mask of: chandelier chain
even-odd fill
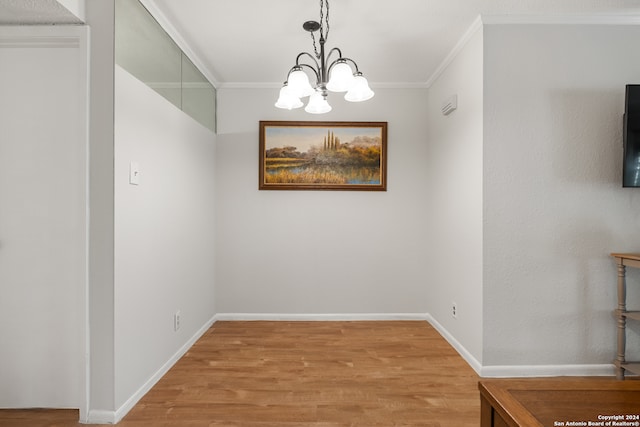
[[[329,4],[328,0],[323,0],[325,1],[326,9],[326,20],[325,18],[326,26],[326,33],[324,34],[325,42],[328,38],[329,30]],[[321,13],[321,22],[322,20],[322,11]]]
[[[328,0],[320,0],[320,28],[319,30],[321,39],[327,40],[329,32],[329,5]],[[318,51],[315,37],[314,32],[311,32],[313,42],[314,50],[316,58],[320,59],[321,54]],[[324,7],[326,6],[326,17],[325,19]],[[326,33],[324,27],[324,26],[326,23]]]
[[[325,0],[320,0],[320,34],[322,38],[324,36],[323,31],[324,19],[323,14],[324,16],[324,6]]]
[[[311,32],[311,36],[313,41],[313,45],[315,53],[316,58],[319,59],[320,59],[320,55],[317,48],[316,41],[315,37],[313,32]]]

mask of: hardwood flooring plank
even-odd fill
[[[480,419],[480,401],[477,386],[478,376],[443,338],[425,321],[269,322],[216,322],[118,425],[125,427],[153,427],[174,426],[195,427],[240,426],[244,427],[297,426],[333,427],[338,426],[477,427]],[[67,427],[80,425],[76,421],[58,417],[62,414],[51,410],[50,424],[37,424],[38,413],[27,411],[16,417],[0,409],[0,425],[10,427]]]

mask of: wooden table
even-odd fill
[[[513,379],[488,379],[479,381],[481,404],[481,427],[514,427],[519,426],[534,427],[599,426],[640,426],[640,380],[631,378],[627,381],[619,381],[609,377],[595,378],[574,378],[565,377],[559,378]]]
[[[612,253],[611,256],[615,257],[618,270],[617,290],[618,302],[617,308],[614,312],[617,319],[617,356],[614,362],[616,369],[616,374],[618,379],[624,379],[626,371],[640,375],[640,362],[626,360],[626,323],[628,319],[640,321],[640,310],[627,310],[626,293],[626,267],[640,268],[640,254],[628,253]]]

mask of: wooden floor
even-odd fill
[[[251,427],[290,426],[457,426],[480,426],[480,402],[476,374],[438,333],[425,321],[370,322],[217,322],[129,413],[118,425],[124,427],[149,427],[178,426],[192,427],[235,426]],[[77,426],[78,411],[10,411],[0,411],[0,427],[58,427]]]

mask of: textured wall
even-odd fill
[[[622,122],[625,83],[640,82],[640,57],[634,54],[640,29],[636,26],[566,25],[490,25],[485,27],[484,238],[484,365],[558,365],[611,363],[615,355],[615,325],[611,312],[615,305],[616,270],[609,253],[615,251],[638,251],[640,243],[640,191],[621,188]]]
[[[120,407],[135,393],[190,339],[213,317],[214,292],[214,134],[116,65],[115,99],[115,352],[116,408]],[[132,160],[140,166],[140,185],[129,185],[129,167]],[[174,332],[174,313],[181,312],[180,330]]]
[[[425,196],[428,200],[429,214],[425,224],[429,230],[428,241],[429,254],[425,260],[428,273],[428,311],[478,362],[482,362],[482,263],[483,149],[483,37],[480,29],[473,36],[444,72],[430,87],[428,100],[429,110],[428,150],[426,160],[428,177]],[[447,116],[442,115],[441,105],[453,95],[457,95],[458,109]],[[452,317],[452,302],[457,304],[457,318]]]
[[[279,89],[275,88],[258,90],[224,89],[219,90],[216,191],[217,203],[217,239],[216,312],[229,313],[424,313],[426,308],[425,259],[428,242],[425,235],[426,207],[429,201],[425,193],[426,153],[426,90],[409,90],[377,89],[373,100],[358,104],[346,103],[338,93],[329,95],[334,111],[319,118],[298,110],[290,112],[272,107]],[[258,191],[258,120],[335,120],[388,121],[388,192],[286,191]]]

